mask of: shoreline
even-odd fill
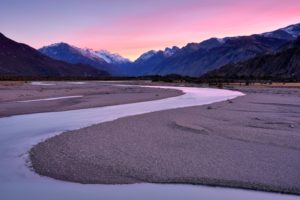
[[[107,85],[106,83],[90,82],[84,82],[84,84],[75,84],[71,82],[41,82],[37,84],[30,83],[4,86],[0,86],[1,93],[0,96],[0,117],[7,117],[11,116],[29,114],[50,112],[54,112],[74,110],[89,108],[94,108],[132,103],[143,102],[162,99],[184,95],[180,90],[140,87],[132,86],[122,87],[113,84]],[[68,97],[79,97],[77,98],[66,98]]]
[[[39,174],[61,180],[83,183],[123,184],[144,182],[151,183],[170,183],[201,184],[214,186],[229,187],[294,194],[300,195],[299,181],[300,177],[297,170],[300,163],[299,156],[299,135],[296,134],[300,124],[297,120],[298,115],[296,111],[294,124],[272,122],[271,118],[276,116],[268,114],[281,109],[297,109],[298,104],[293,104],[294,99],[298,100],[300,95],[278,89],[257,92],[247,89],[247,95],[230,101],[221,102],[208,105],[162,111],[123,118],[74,131],[66,132],[38,144],[31,149],[30,153],[33,169]],[[249,111],[251,118],[249,123],[248,115],[241,117],[246,123],[240,128],[235,121],[230,127],[224,125],[229,121],[239,120],[225,109],[230,106],[230,112],[238,112],[244,116],[249,100],[252,107]],[[227,129],[233,128],[240,130],[246,130],[248,136],[237,132],[232,133]],[[289,163],[289,171],[285,172],[283,163]],[[263,172],[255,168],[254,161],[261,167]],[[200,121],[190,117],[189,115],[202,117]],[[242,159],[243,155],[249,158],[254,155],[251,162],[246,159]],[[267,109],[267,114],[263,114],[259,109]],[[284,132],[288,133],[291,138],[283,137]],[[216,122],[221,125],[217,128],[212,127]],[[237,104],[241,104],[235,110],[231,107]],[[198,158],[197,153],[206,152]],[[264,159],[269,160],[272,164],[267,164]],[[281,104],[283,100],[289,100],[285,104]],[[185,161],[184,166],[178,156]],[[229,163],[223,156],[230,158]],[[240,169],[240,165],[244,165],[245,169]],[[206,147],[197,148],[198,144]],[[273,175],[280,175],[278,180]],[[219,117],[220,110],[224,116]],[[220,131],[227,132],[224,136]],[[253,117],[253,112],[259,113]],[[252,101],[259,101],[253,105]],[[198,167],[202,164],[206,163],[203,167]],[[215,157],[212,160],[206,157]],[[289,155],[290,159],[283,156]],[[238,179],[235,174],[240,174]],[[156,120],[159,116],[162,120]],[[151,120],[151,126],[147,125]],[[261,152],[255,150],[261,148]],[[166,166],[172,166],[171,170]],[[273,184],[279,181],[279,185]],[[274,171],[275,166],[279,168]],[[68,167],[67,171],[62,169]],[[239,163],[241,160],[246,163]],[[277,100],[272,100],[275,96]],[[241,154],[238,150],[246,154]],[[76,153],[80,150],[80,155]]]

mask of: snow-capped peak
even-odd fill
[[[91,58],[97,59],[99,58],[95,52],[91,49],[87,48],[82,49],[77,47],[72,47],[75,49],[83,55],[83,56]]]
[[[54,47],[63,46],[61,45],[70,46],[69,44],[62,42],[58,42],[60,43],[55,43],[44,47],[42,48]]]
[[[126,64],[132,62],[128,59],[124,58],[121,56],[117,54],[113,54],[105,50],[94,51],[93,49],[87,48],[79,48],[75,46],[62,42],[58,43],[55,43],[48,46],[46,46],[40,49],[41,52],[47,52],[51,51],[51,54],[53,54],[57,55],[59,52],[58,48],[59,49],[64,49],[66,48],[79,54],[90,59],[100,61],[100,60],[104,62],[104,61],[108,63],[115,64]]]
[[[154,50],[150,50],[152,51],[149,51],[141,55],[136,61],[145,61],[149,59],[157,53],[158,52]]]
[[[164,51],[164,55],[167,57],[169,57],[173,55],[179,51],[180,49],[178,47],[174,46],[171,48],[166,48]]]
[[[57,55],[63,53],[61,52],[71,51],[76,52],[76,53],[84,56],[87,57],[91,58],[96,59],[96,55],[95,57],[90,50],[86,49],[82,49],[71,45],[63,42],[59,42],[61,43],[56,43],[46,46],[42,47],[39,51],[47,55]]]
[[[112,64],[124,64],[132,62],[128,59],[124,58],[117,54],[113,54],[106,50],[103,50],[95,51],[92,49],[87,48],[83,49],[75,47],[78,51],[80,51],[82,55],[92,58],[102,59],[106,62]]]
[[[226,42],[226,38],[216,38],[219,43],[224,44]]]
[[[270,32],[260,34],[266,37],[270,37],[284,39],[291,40],[298,38],[300,35],[300,24],[296,24],[283,28]]]
[[[130,59],[124,58],[118,54],[111,53],[106,50],[98,50],[100,51],[95,51],[95,54],[99,57],[103,59],[108,63],[119,64],[129,63],[132,61],[128,60]]]
[[[282,29],[282,30],[286,32],[295,38],[297,38],[300,34],[300,24],[296,25],[292,25]]]

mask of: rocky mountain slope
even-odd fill
[[[246,61],[233,64],[229,64],[222,67],[221,68],[208,73],[205,77],[211,78],[234,79],[264,79],[262,78],[271,79],[283,79],[300,80],[300,39],[299,39],[286,46],[280,51],[276,53],[259,56]]]
[[[287,43],[296,39],[300,34],[300,24],[296,24],[270,32],[261,34],[257,34],[249,36],[229,37],[220,39],[218,38],[214,38],[198,43],[191,43],[180,49],[177,49],[175,53],[167,57],[162,56],[163,52],[151,53],[154,54],[147,59],[141,59],[146,55],[142,55],[135,63],[139,68],[136,67],[134,72],[137,72],[143,75],[161,75],[176,74],[186,76],[198,77],[212,70],[220,68],[220,67],[230,63],[236,63],[247,60],[262,54],[271,53],[275,52]]]
[[[0,33],[0,76],[3,77],[15,76],[42,77],[87,77],[106,76],[109,74],[103,70],[99,70],[87,65],[79,64],[72,64],[52,59],[42,54],[36,50],[24,44],[18,43],[6,37]]]
[[[91,49],[83,49],[70,45],[66,43],[56,43],[39,49],[40,52],[54,59],[63,61],[74,64],[87,64],[92,66],[98,69],[107,71],[113,75],[118,75],[119,71],[119,67],[121,67],[131,62],[117,54],[112,54],[105,50],[95,51]]]
[[[58,60],[74,64],[86,64],[94,67],[95,69],[107,71],[114,76],[131,76],[166,75],[175,74],[183,76],[199,77],[209,72],[229,64],[236,64],[248,60],[257,56],[268,54],[273,54],[280,50],[287,44],[297,39],[300,35],[300,24],[296,24],[270,32],[246,36],[219,38],[212,38],[199,43],[190,43],[181,48],[175,46],[158,51],[149,51],[141,55],[137,60],[133,62],[117,54],[113,54],[104,50],[95,51],[91,49],[83,49],[64,43],[59,43],[47,46],[38,50],[49,57]]]

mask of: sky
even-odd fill
[[[300,23],[300,0],[200,0],[0,0],[0,31],[8,37],[19,42],[25,43],[36,48],[59,42],[66,42],[72,45],[83,48],[90,48],[96,50],[105,49],[111,52],[119,54],[130,59],[134,60],[143,53],[150,50],[158,50],[173,46],[181,47],[191,42],[199,42],[212,37],[220,37],[244,35],[266,32],[287,26],[291,24]]]

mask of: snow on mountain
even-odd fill
[[[174,46],[170,48],[168,47],[164,49],[166,50],[154,51],[156,50],[151,50],[141,55],[135,62],[138,63],[144,62],[155,56],[161,56],[167,58],[172,56],[180,50],[181,49],[175,46]]]
[[[41,51],[43,53],[54,54],[58,54],[63,52],[64,51],[69,50],[73,52],[74,53],[76,53],[91,59],[97,59],[98,57],[99,56],[95,55],[91,49],[82,49],[72,45],[62,42],[58,43],[56,43],[46,46],[45,46],[38,50]]]
[[[224,44],[226,42],[226,38],[217,38],[217,41],[222,44]]]
[[[260,35],[270,38],[275,38],[289,40],[293,40],[297,39],[300,35],[300,24],[295,24],[293,25],[287,26],[287,27],[276,30],[271,32],[267,32]]]
[[[149,51],[141,55],[136,61],[137,62],[142,62],[147,60],[154,56],[157,52],[158,51],[152,50],[150,51]]]
[[[169,57],[173,55],[179,51],[180,49],[178,47],[174,46],[171,48],[167,48],[163,51],[165,52],[163,52],[166,57]]]
[[[74,47],[73,45],[73,48],[77,49],[82,55],[87,57],[92,58],[102,59],[106,62],[110,64],[123,64],[132,62],[128,59],[124,58],[118,54],[114,54],[109,52],[110,51],[104,50],[95,51],[92,49],[86,48],[80,49],[82,48]]]
[[[99,57],[103,59],[108,63],[115,64],[124,64],[131,63],[130,59],[124,58],[118,54],[114,54],[109,52],[105,50],[98,50],[100,51],[95,51],[95,54]]]
[[[0,74],[4,76],[10,77],[76,77],[86,77],[107,76],[108,74],[104,69],[99,67],[98,70],[89,65],[85,65],[84,63],[73,63],[61,62],[57,59],[53,59],[49,56],[44,55],[35,49],[25,44],[19,43],[10,39],[6,37],[0,33]],[[58,54],[58,51],[54,51],[53,55]]]
[[[282,29],[284,31],[291,35],[295,38],[299,37],[300,33],[300,24],[296,24],[298,25],[292,25]]]
[[[54,55],[62,54],[66,53],[67,50],[80,55],[86,58],[96,61],[106,62],[106,63],[115,65],[119,65],[131,63],[131,61],[117,54],[113,54],[105,50],[94,51],[93,49],[85,48],[78,48],[78,47],[61,42],[62,43],[57,43],[46,46],[38,50],[41,52],[48,55],[49,56],[55,57]]]
[[[74,48],[82,54],[82,55],[91,59],[97,59],[101,58],[91,49],[89,49],[87,48],[83,49],[76,47],[73,46],[73,48]]]

